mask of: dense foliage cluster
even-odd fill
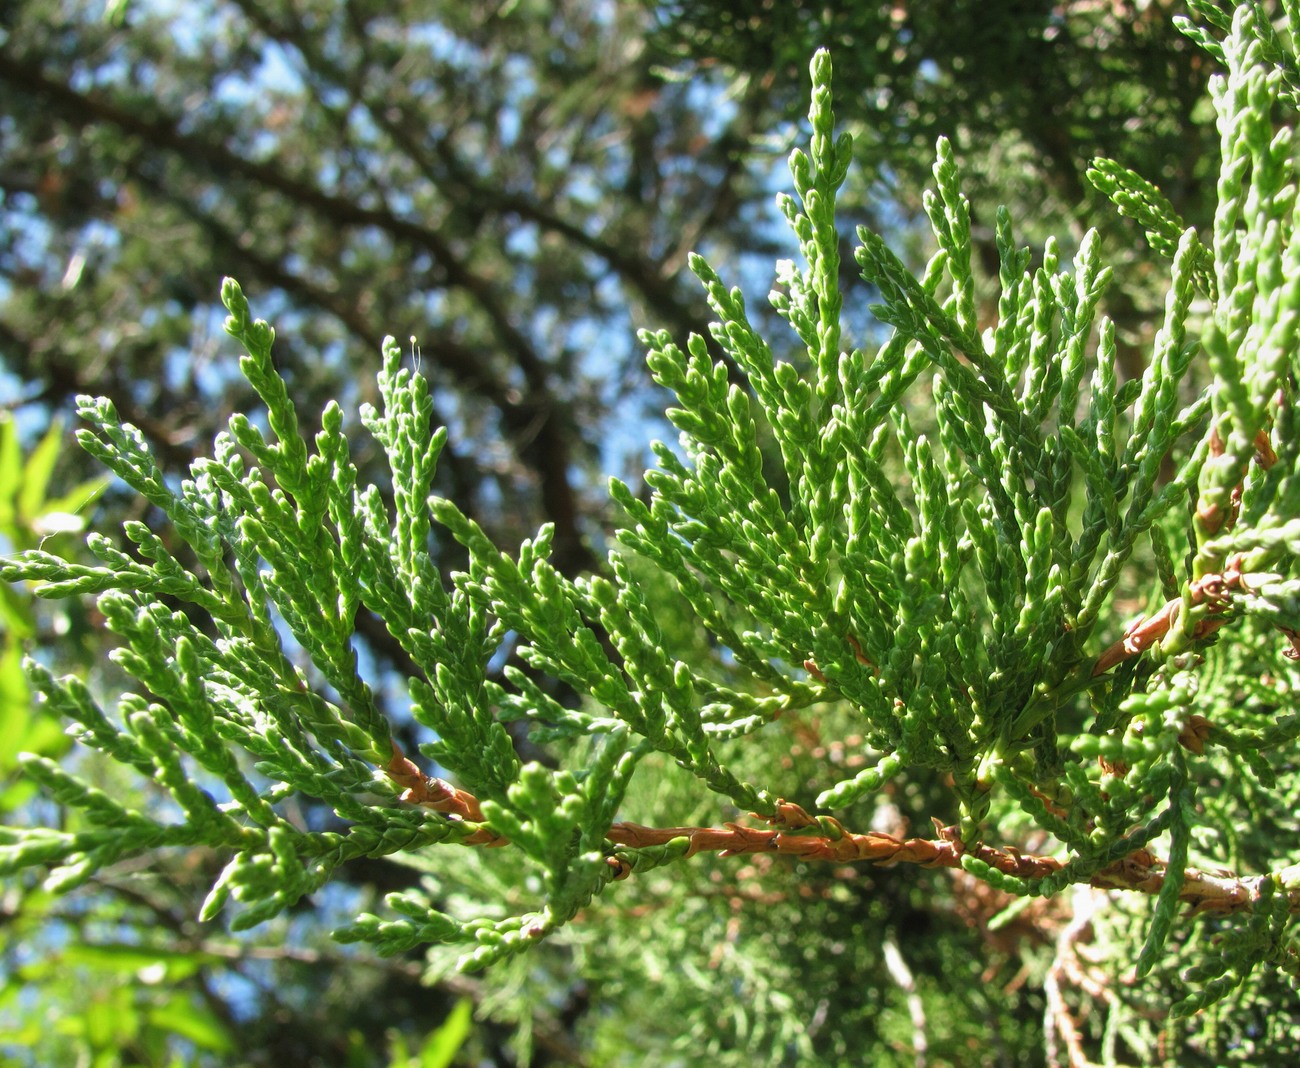
[[[653,378],[673,395],[678,442],[658,445],[643,489],[611,481],[623,518],[600,569],[575,575],[553,563],[554,526],[506,553],[434,480],[447,444],[427,381],[388,338],[376,397],[359,418],[387,460],[390,494],[359,476],[344,409],[330,402],[311,441],[272,357],[273,332],[229,279],[221,294],[262,412],[238,416],[179,480],[107,399],[81,398],[81,445],[167,519],[165,530],[131,519],[121,530],[134,549],[91,533],[92,565],[39,549],[16,554],[0,572],[50,598],[93,593],[133,688],[110,707],[83,681],[29,660],[30,680],[78,742],[151,785],[153,804],[135,808],[64,754],[27,755],[23,770],[71,814],[66,824],[0,830],[0,872],[46,871],[45,888],[64,892],[169,846],[221,859],[201,916],[243,931],[293,912],[348,864],[390,856],[427,877],[338,927],[335,938],[397,955],[429,947],[432,977],[494,965],[519,1004],[551,939],[582,956],[590,981],[631,998],[704,943],[713,980],[685,968],[659,996],[711,1060],[737,1064],[755,1044],[793,1060],[850,1058],[859,1043],[882,1042],[900,1058],[959,1059],[983,1014],[1002,1013],[998,1040],[1023,1050],[1021,1008],[975,1006],[938,1021],[906,961],[996,972],[1000,930],[1052,931],[1057,952],[1041,981],[1054,1055],[1146,1058],[1191,1015],[1235,998],[1230,1034],[1189,1044],[1190,1055],[1221,1059],[1289,1048],[1277,987],[1299,970],[1289,914],[1300,905],[1300,845],[1293,832],[1300,608],[1300,438],[1295,411],[1300,295],[1294,120],[1300,10],[1287,4],[1281,29],[1252,3],[1229,15],[1204,2],[1181,27],[1221,69],[1210,83],[1222,148],[1212,233],[1186,226],[1154,184],[1111,160],[1097,159],[1088,176],[1170,264],[1164,312],[1140,376],[1123,375],[1114,322],[1100,311],[1112,273],[1097,235],[1022,248],[1007,210],[996,213],[997,278],[983,278],[954,150],[941,139],[925,208],[937,249],[918,278],[875,230],[859,226],[852,254],[883,335],[853,336],[836,201],[852,166],[852,138],[835,134],[829,54],[812,60],[811,147],[789,158],[795,196],[779,199],[801,259],[779,263],[771,304],[791,333],[771,337],[702,257],[690,259],[714,317],[708,337],[643,332]],[[898,908],[919,868],[956,881],[975,941],[907,934]],[[408,665],[401,720],[386,713],[354,642],[359,615],[378,618]],[[594,1030],[593,1050],[654,1047],[658,1024],[624,1019]],[[757,913],[774,933],[738,951],[728,924]],[[721,1009],[702,993],[729,978],[744,995]],[[872,974],[855,994],[833,976]],[[1069,893],[1073,919],[1051,911]]]

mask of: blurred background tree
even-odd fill
[[[638,475],[658,407],[633,334],[638,326],[707,334],[707,312],[682,267],[692,249],[757,293],[770,285],[772,258],[789,253],[772,203],[806,106],[808,56],[820,45],[837,54],[837,110],[858,144],[842,231],[865,221],[926,254],[916,223],[938,133],[955,139],[991,266],[993,207],[1007,203],[1030,242],[1100,224],[1110,256],[1131,250],[1109,302],[1133,370],[1160,294],[1148,278],[1145,243],[1091,193],[1081,176],[1092,156],[1109,155],[1159,184],[1188,222],[1205,225],[1218,142],[1202,100],[1209,63],[1173,29],[1165,0],[776,2],[282,0],[8,1],[0,14],[0,384],[27,452],[81,392],[107,395],[175,470],[203,451],[231,413],[254,405],[220,329],[217,283],[234,274],[279,331],[278,362],[303,413],[336,398],[352,413],[370,395],[381,336],[416,337],[451,444],[439,468],[446,492],[506,545],[554,522],[557,566],[572,573],[597,564],[607,523],[601,474]],[[94,897],[53,901],[27,883],[5,889],[0,1036],[18,1063],[436,1064],[443,1048],[471,1063],[796,1063],[810,1041],[830,1063],[1036,1064],[1060,910],[1041,903],[992,932],[987,922],[1004,905],[986,889],[939,872],[833,872],[805,866],[698,860],[685,881],[630,883],[624,910],[489,976],[421,985],[421,958],[378,961],[328,941],[330,922],[422,874],[392,862],[353,865],[350,882],[250,940],[199,927],[194,919],[218,858],[184,855],[99,880]],[[6,638],[112,688],[104,634],[66,608],[10,604]],[[363,617],[364,653],[400,724],[402,650]],[[820,724],[805,719],[772,755],[788,775],[822,746]],[[53,460],[54,487],[89,479],[89,461],[69,448]],[[478,1012],[462,1048],[439,1026],[466,997]],[[97,506],[115,522],[142,504],[109,488]],[[651,955],[636,925],[658,916],[675,922]],[[467,853],[465,882],[502,875]],[[902,809],[924,811],[927,784],[915,782]],[[673,768],[664,768],[662,808],[672,808]],[[359,456],[362,479],[379,480],[373,457]],[[454,546],[436,546],[447,569],[459,563]]]

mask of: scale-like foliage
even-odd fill
[[[433,942],[458,947],[462,968],[484,967],[548,936],[620,881],[708,850],[843,862],[902,861],[961,869],[1015,895],[1046,896],[1083,883],[1155,895],[1137,975],[1156,969],[1192,911],[1219,915],[1228,933],[1188,971],[1184,1014],[1219,1000],[1261,963],[1295,968],[1288,918],[1300,904],[1297,839],[1238,835],[1226,854],[1213,847],[1251,809],[1261,819],[1293,794],[1296,669],[1281,655],[1300,648],[1300,439],[1295,411],[1300,252],[1295,223],[1294,8],[1284,37],[1249,3],[1228,23],[1207,4],[1189,30],[1225,67],[1213,84],[1224,152],[1214,235],[1184,230],[1155,186],[1111,162],[1097,161],[1093,179],[1172,262],[1164,319],[1142,378],[1119,381],[1113,327],[1100,312],[1110,272],[1093,234],[1065,262],[1055,242],[1036,255],[1017,246],[1008,214],[996,217],[1001,266],[991,297],[972,262],[971,215],[950,145],[941,140],[927,209],[938,251],[916,279],[880,235],[860,229],[855,259],[889,335],[880,345],[842,336],[845,274],[834,201],[851,163],[851,142],[834,134],[829,55],[813,59],[812,146],[789,159],[796,197],[780,199],[803,264],[782,263],[771,299],[804,350],[779,356],[750,323],[742,295],[694,258],[729,363],[713,362],[703,339],[643,334],[654,379],[673,394],[678,445],[657,444],[645,494],[611,483],[627,519],[604,574],[571,580],[549,564],[550,530],[506,554],[454,502],[431,494],[444,434],[431,427],[428,389],[389,340],[379,380],[384,409],[360,414],[392,466],[393,512],[374,486],[359,487],[337,405],[309,444],[271,358],[272,335],[231,280],[221,292],[246,376],[265,402],[270,436],[240,416],[179,484],[160,471],[141,436],[104,401],[83,397],[81,444],[165,515],[196,563],[188,567],[143,523],[125,526],[134,554],[92,535],[96,568],[29,551],[4,563],[4,578],[34,582],[43,597],[96,593],[122,668],[140,684],[107,713],[80,681],[30,666],[33,683],[81,742],[152,779],[174,804],[157,812],[133,812],[50,758],[29,757],[27,772],[82,819],[69,829],[3,830],[0,871],[47,867],[50,885],[67,890],[109,863],[161,847],[206,845],[231,855],[203,915],[236,901],[235,927],[252,926],[300,900],[350,859],[455,846],[506,849],[533,905],[509,915],[499,899],[458,915],[420,893],[389,896],[390,916],[364,915],[336,936],[394,952]],[[813,803],[756,758],[773,723],[820,705],[849,711],[856,737],[851,775],[828,763]],[[352,625],[362,609],[381,619],[415,665],[408,692],[431,775],[399,748],[358,667]],[[853,813],[894,779],[928,776],[948,784],[956,819],[930,840],[853,827]],[[653,753],[694,777],[714,826],[658,827],[629,822],[633,777]],[[663,626],[686,610],[713,638],[707,656],[687,659]],[[285,811],[294,794],[329,805],[346,829],[304,830]],[[468,554],[468,570],[445,579],[431,561],[430,540],[451,538]],[[522,723],[555,760],[523,763],[505,723]],[[583,699],[570,708],[537,683],[551,677]],[[489,669],[508,643],[527,668]],[[1048,844],[1022,855],[1029,826]],[[672,582],[641,582],[647,567]]]

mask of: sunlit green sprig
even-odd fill
[[[1109,159],[1097,158],[1085,174],[1092,185],[1110,198],[1121,214],[1138,222],[1144,229],[1147,240],[1153,249],[1172,260],[1188,228],[1160,190],[1138,174]],[[1212,298],[1216,295],[1213,271],[1213,252],[1197,239],[1196,244],[1194,273],[1198,287],[1203,294]]]
[[[1272,113],[1287,75],[1262,58],[1277,41],[1264,13],[1250,4],[1236,10],[1232,31],[1220,43],[1227,71],[1212,81],[1211,92],[1218,114],[1222,157],[1214,237],[1215,265],[1220,295],[1206,346],[1215,373],[1214,418],[1222,453],[1208,461],[1201,476],[1200,538],[1202,543],[1196,564],[1197,576],[1217,571],[1223,562],[1205,543],[1219,533],[1234,491],[1246,475],[1257,437],[1277,408],[1285,377],[1295,372],[1297,287],[1294,223],[1296,142],[1293,127],[1276,128]]]
[[[1168,822],[1170,840],[1165,877],[1156,900],[1147,937],[1135,965],[1135,975],[1139,978],[1146,976],[1159,958],[1174,924],[1180,905],[1179,896],[1186,874],[1191,827],[1194,821],[1193,806],[1193,791],[1188,789],[1185,763],[1179,750],[1172,750],[1170,755],[1172,770],[1169,799]]]
[[[662,753],[695,779],[721,822],[751,811],[793,837],[852,842],[836,818],[782,802],[806,790],[821,808],[844,810],[896,778],[916,773],[950,789],[966,871],[1018,895],[1046,895],[1091,880],[1139,850],[1163,851],[1167,867],[1137,971],[1146,975],[1169,952],[1187,863],[1226,810],[1202,783],[1242,768],[1241,793],[1289,789],[1279,768],[1300,732],[1284,664],[1244,659],[1245,635],[1279,634],[1279,650],[1299,631],[1300,421],[1293,398],[1300,302],[1293,134],[1272,113],[1296,102],[1293,45],[1248,4],[1229,23],[1210,4],[1193,3],[1206,27],[1193,34],[1228,67],[1215,86],[1224,154],[1213,243],[1182,226],[1156,188],[1118,165],[1096,161],[1092,179],[1173,263],[1163,318],[1145,374],[1121,383],[1115,326],[1101,314],[1110,272],[1097,234],[1084,235],[1071,259],[1049,239],[1036,266],[1004,210],[996,214],[997,279],[981,279],[955,150],[941,139],[925,208],[937,249],[918,278],[879,235],[862,229],[855,258],[890,336],[877,347],[844,348],[845,283],[835,202],[850,165],[851,141],[835,134],[829,55],[812,60],[811,149],[790,155],[795,196],[779,200],[802,262],[781,262],[770,301],[794,333],[793,355],[761,334],[740,293],[699,256],[690,260],[714,315],[713,342],[643,333],[652,377],[674,395],[675,445],[657,444],[645,494],[611,483],[626,522],[600,575],[567,576],[550,563],[551,527],[507,553],[434,485],[445,433],[432,427],[428,386],[385,341],[378,407],[360,415],[392,466],[391,506],[379,486],[359,486],[340,407],[330,404],[309,444],[270,355],[274,335],[229,280],[222,292],[270,433],[240,415],[176,489],[107,401],[82,400],[83,444],[163,514],[189,549],[175,553],[142,522],[124,528],[133,552],[94,536],[95,568],[34,552],[3,564],[4,578],[38,582],[49,597],[92,592],[121,644],[115,659],[140,685],[107,714],[83,684],[31,668],[38,689],[84,744],[133,769],[166,799],[170,825],[81,782],[74,767],[29,757],[29,774],[85,821],[69,831],[0,831],[0,873],[43,864],[55,886],[75,886],[106,864],[162,847],[208,845],[231,856],[202,910],[205,920],[235,901],[235,927],[256,925],[317,889],[348,859],[465,843],[500,846],[527,905],[444,903],[436,890],[388,897],[395,919],[366,914],[335,935],[395,953],[433,942],[455,947],[466,969],[504,959],[558,930],[615,881],[694,854],[689,832],[647,849],[622,848],[612,831],[647,754]],[[853,721],[865,758],[811,783],[783,780],[755,756],[774,720],[822,702]],[[352,633],[360,610],[374,613],[411,658],[410,717],[430,733],[420,749],[462,792],[429,778],[393,746],[389,723],[360,671]],[[1241,941],[1208,958],[1186,1007],[1210,1004],[1261,962],[1282,960],[1286,902],[1265,880]],[[1010,812],[1053,836],[1061,864],[1043,879],[1010,876],[974,856]],[[713,644],[698,660],[677,648],[639,577],[657,566]],[[289,820],[283,803],[297,793],[321,801],[344,830],[309,834]],[[445,582],[431,554],[450,537],[465,551],[465,571]],[[522,724],[555,760],[524,762],[505,724]],[[1214,389],[1193,397],[1187,380],[1203,352],[1215,376]],[[1121,593],[1149,606],[1126,635],[1114,604]],[[1229,634],[1234,677],[1209,645]],[[1249,871],[1294,864],[1272,855]],[[571,709],[551,681],[580,697]]]
[[[1204,452],[1195,453],[1172,487],[1153,497],[1156,462],[1203,417],[1204,405],[1177,410],[1175,390],[1195,349],[1183,343],[1191,290],[1176,284],[1155,369],[1140,386],[1120,388],[1114,372],[1113,328],[1104,323],[1085,422],[1076,423],[1099,301],[1109,278],[1094,237],[1085,240],[1070,271],[1060,271],[1054,246],[1032,275],[1004,217],[998,225],[1003,264],[999,325],[979,336],[974,312],[969,213],[950,146],[942,141],[927,208],[941,251],[922,280],[913,280],[879,237],[864,231],[858,260],[886,301],[876,312],[898,331],[873,360],[859,353],[838,354],[838,391],[828,388],[824,344],[836,325],[817,322],[843,299],[821,271],[833,227],[833,179],[842,178],[838,156],[791,159],[804,210],[782,201],[809,268],[782,265],[773,301],[807,347],[816,396],[837,400],[820,437],[808,421],[813,397],[792,364],[777,362],[750,324],[741,298],[700,262],[693,263],[720,318],[713,334],[745,373],[780,446],[793,497],[787,509],[765,480],[750,405],[697,340],[682,354],[666,335],[648,336],[651,369],[679,398],[671,417],[682,432],[686,461],[661,448],[648,505],[617,484],[613,491],[638,525],[623,542],[667,567],[705,619],[717,614],[710,589],[761,625],[746,633],[723,632],[745,664],[796,666],[809,651],[818,677],[865,712],[870,744],[888,754],[881,765],[823,791],[819,802],[846,804],[879,785],[880,775],[912,762],[950,771],[966,808],[963,835],[975,836],[989,799],[979,766],[1001,748],[1048,745],[1053,712],[1086,684],[1082,647],[1137,541],[1195,479]],[[934,368],[940,454],[913,430],[896,402],[927,364]],[[1088,493],[1083,530],[1076,534],[1066,523],[1075,465],[1083,466]],[[901,454],[911,490],[903,500],[879,464],[891,441]],[[815,145],[829,146],[827,97],[814,105]],[[1137,407],[1121,451],[1119,418],[1136,401]],[[971,567],[977,568],[982,598],[968,600]],[[1176,267],[1190,279],[1191,244]],[[848,524],[825,521],[838,501]],[[952,292],[939,292],[946,271]]]
[[[131,425],[122,423],[112,403],[105,398],[78,396],[78,415],[90,426],[77,431],[77,439],[81,447],[162,512],[186,544],[190,546],[205,569],[218,595],[228,602],[234,598],[235,591],[223,559],[224,546],[218,533],[206,519],[203,511],[183,493],[179,496],[170,490],[140,431]]]
[[[45,594],[96,591],[106,621],[124,640],[113,657],[158,700],[124,694],[115,721],[102,712],[78,680],[55,680],[33,664],[33,680],[51,705],[74,721],[82,741],[137,769],[168,793],[185,821],[176,827],[147,822],[50,764],[33,761],[32,772],[58,798],[114,832],[93,840],[77,834],[32,843],[47,861],[62,860],[53,882],[69,886],[108,862],[166,845],[201,844],[234,850],[235,859],[209,901],[209,913],[231,895],[248,906],[237,922],[258,923],[326,880],[338,862],[474,833],[439,813],[403,809],[380,770],[391,757],[387,725],[357,672],[351,630],[361,592],[379,588],[393,608],[397,572],[415,588],[432,573],[414,543],[428,538],[424,501],[442,438],[427,431],[427,391],[396,372],[400,356],[390,344],[382,390],[399,432],[380,434],[414,489],[400,497],[408,535],[397,539],[399,568],[376,574],[375,560],[389,559],[390,531],[378,525],[373,493],[360,508],[337,407],[325,412],[318,454],[310,456],[282,382],[270,362],[271,329],[253,320],[239,287],[228,281],[222,292],[231,313],[228,327],[249,349],[242,367],[267,402],[273,445],[242,415],[216,443],[213,458],[197,461],[177,493],[165,481],[136,430],[121,425],[108,402],[83,402],[83,413],[95,426],[81,440],[169,517],[206,570],[191,574],[142,523],[126,529],[145,563],[94,537],[94,548],[106,567],[55,569],[46,554],[27,555],[5,564],[6,577],[52,581]],[[335,841],[300,834],[276,810],[277,803],[296,790],[326,802],[353,830]],[[283,624],[347,704],[337,705],[316,694],[282,647]],[[472,656],[474,643],[463,640],[481,618],[467,605],[460,632],[446,645]],[[165,608],[158,597],[179,598],[208,616],[211,632],[199,624],[200,615]],[[8,847],[5,864],[22,866],[34,856],[22,841]],[[495,755],[476,733],[463,748],[482,760]],[[420,617],[407,598],[398,629],[403,635]],[[452,604],[440,584],[431,601],[438,608]],[[230,799],[218,804],[211,782]],[[419,438],[422,460],[410,455]],[[340,520],[338,541],[329,517]]]
[[[524,542],[517,562],[495,548],[482,530],[449,501],[436,498],[429,503],[437,519],[472,553],[471,571],[458,580],[465,591],[499,617],[503,624],[526,639],[518,652],[532,666],[566,682],[598,701],[651,745],[667,753],[745,810],[774,813],[776,798],[767,791],[743,781],[719,761],[704,726],[694,694],[693,671],[667,654],[653,616],[630,581],[616,585],[602,578],[574,581],[563,577],[546,559],[551,533],[546,527],[535,542]],[[616,576],[622,574],[622,561],[610,562]],[[609,636],[609,650],[593,627]]]

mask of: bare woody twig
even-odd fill
[[[1147,649],[1167,635],[1182,605],[1181,598],[1168,601],[1159,611],[1130,625],[1121,639],[1106,649],[1096,662],[1091,672],[1094,677],[1104,673],[1122,661]],[[1190,585],[1189,592],[1192,605],[1209,603],[1211,612],[1220,612],[1226,607],[1228,594],[1232,589],[1245,588],[1244,577],[1232,558],[1222,574],[1208,575]],[[1196,622],[1192,636],[1198,640],[1209,636],[1228,620],[1225,616],[1209,616]]]
[[[1009,876],[1036,881],[1061,871],[1065,863],[1053,857],[1020,853],[1014,846],[997,847],[985,844],[969,847],[961,842],[956,827],[935,823],[938,839],[900,838],[881,832],[852,833],[830,816],[812,817],[796,803],[780,802],[774,827],[755,828],[729,822],[718,828],[693,826],[658,828],[627,822],[614,823],[605,838],[619,847],[642,848],[661,846],[684,837],[688,842],[684,857],[714,851],[725,857],[772,852],[806,860],[840,863],[915,864],[930,868],[962,868],[964,856],[970,856]],[[426,775],[393,742],[393,756],[385,770],[391,779],[405,789],[400,800],[434,809],[458,821],[480,825],[462,840],[464,845],[505,846],[509,841],[484,824],[480,803],[473,794]],[[1252,910],[1262,881],[1270,876],[1242,877],[1229,872],[1209,872],[1187,867],[1179,897],[1196,912],[1232,913]],[[1126,889],[1154,895],[1164,886],[1166,864],[1146,849],[1139,849],[1091,876],[1090,885],[1105,889]],[[616,854],[607,858],[617,880],[629,876],[633,868]],[[1292,912],[1300,913],[1300,888],[1290,892]]]
[[[862,861],[881,864],[912,863],[927,867],[961,868],[963,856],[971,856],[1008,875],[1026,879],[1040,879],[1060,871],[1065,863],[1053,857],[1021,854],[1015,847],[963,846],[954,827],[937,826],[939,839],[900,839],[880,832],[850,833],[826,816],[817,822],[836,828],[832,834],[810,834],[799,831],[746,827],[730,822],[722,828],[687,827],[652,828],[630,823],[613,824],[607,836],[610,841],[634,848],[662,845],[681,837],[689,840],[686,857],[701,852],[718,852],[724,856],[770,852],[794,856],[804,860],[822,860],[840,863]],[[1253,909],[1261,882],[1271,876],[1246,877],[1187,868],[1179,897],[1196,912],[1236,913]],[[1096,873],[1089,881],[1091,886],[1157,894],[1164,884],[1166,864],[1146,849],[1139,849]],[[1291,891],[1291,911],[1300,913],[1300,890]],[[613,856],[611,864],[622,864]]]
[[[1148,649],[1168,633],[1183,603],[1180,598],[1169,601],[1152,615],[1138,620],[1128,627],[1121,639],[1106,649],[1094,664],[1092,676],[1100,675],[1124,660]],[[1224,561],[1222,573],[1205,575],[1188,586],[1191,605],[1208,604],[1210,613],[1222,613],[1228,607],[1232,591],[1239,589],[1249,590],[1248,577],[1241,572],[1242,555],[1236,554]],[[1232,493],[1231,506],[1226,513],[1216,505],[1203,499],[1198,503],[1196,513],[1204,533],[1212,535],[1235,525],[1243,487],[1239,483]],[[1267,430],[1260,429],[1253,442],[1256,452],[1255,460],[1265,471],[1278,461]],[[1210,615],[1197,621],[1191,635],[1197,640],[1207,637],[1228,621],[1225,616]],[[1224,448],[1216,427],[1210,430],[1210,451],[1212,456],[1222,456]],[[1300,643],[1284,629],[1290,644],[1287,656],[1300,657]]]
[[[479,801],[473,794],[455,787],[440,778],[425,776],[394,741],[392,745],[393,754],[385,770],[390,779],[405,790],[398,800],[434,809],[457,820],[482,824],[484,819]],[[484,825],[463,840],[463,844],[495,847],[507,844],[507,840]]]

